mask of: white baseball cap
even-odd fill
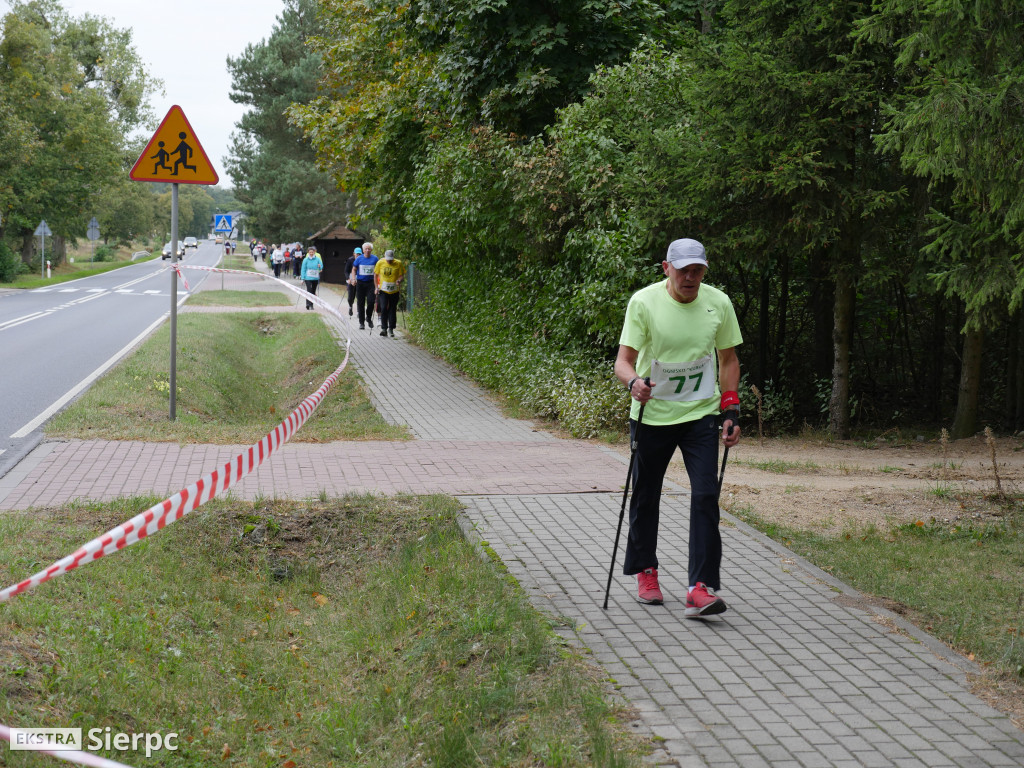
[[[701,265],[708,267],[705,250],[702,244],[694,239],[685,238],[673,241],[668,248],[666,259],[675,269],[681,269],[693,265]]]

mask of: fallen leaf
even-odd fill
[[[224,760],[231,756],[232,752],[228,744],[223,744],[221,759]]]
[[[314,602],[321,607],[328,603],[328,598],[321,594],[317,594],[314,598]]]
[[[281,768],[295,768],[296,764],[293,760],[289,760],[283,764]]]

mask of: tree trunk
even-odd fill
[[[762,275],[760,289],[758,366],[755,378],[755,382],[762,392],[768,376],[767,371],[770,342],[770,326],[771,322],[770,311],[770,290],[771,284],[770,271],[766,270]]]
[[[784,254],[780,257],[782,269],[780,280],[779,296],[777,308],[777,331],[768,376],[775,384],[779,383],[779,357],[786,348],[787,336],[788,303],[789,295],[789,276],[790,258],[788,254]]]
[[[957,439],[968,437],[976,432],[979,397],[983,339],[983,330],[971,328],[964,335],[957,405],[950,437]]]
[[[1001,429],[1008,429],[1012,434],[1016,428],[1016,406],[1018,386],[1018,365],[1019,355],[1017,351],[1020,345],[1019,334],[1021,316],[1024,312],[1018,309],[1010,318],[1007,324],[1005,349],[1007,353],[1005,374],[1006,378],[1006,386],[1004,395],[1003,416],[1003,422],[999,425]]]
[[[54,235],[52,239],[52,252],[49,259],[54,267],[57,266],[65,261],[67,252],[66,239],[63,235]]]
[[[848,439],[850,435],[850,411],[849,406],[850,384],[850,354],[852,342],[856,290],[854,278],[850,272],[844,269],[835,281],[835,294],[833,328],[833,350],[834,358],[832,376],[832,390],[829,406],[829,434],[836,439]]]
[[[27,265],[31,265],[32,260],[35,254],[35,241],[36,239],[32,233],[29,232],[23,235],[22,240],[21,254],[22,262]]]
[[[706,0],[700,5],[701,27],[701,31],[703,35],[709,35],[712,30],[713,20],[718,2],[715,0]]]
[[[809,272],[808,278],[810,294],[811,310],[814,321],[813,374],[817,380],[830,376],[833,363],[833,348],[832,341],[835,287],[828,274],[829,261],[825,253],[817,252],[811,256],[808,264]]]
[[[1010,357],[1016,360],[1016,386],[1013,428],[1015,432],[1024,429],[1024,310],[1018,313],[1018,347],[1014,350],[1010,350]]]
[[[941,295],[936,295],[932,316],[931,359],[930,385],[927,390],[927,399],[932,419],[936,423],[942,422],[943,404],[943,378],[945,371],[946,329],[946,308],[945,301]]]

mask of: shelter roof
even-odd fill
[[[315,239],[324,240],[344,240],[363,239],[362,235],[354,231],[339,223],[333,222],[325,227],[308,238],[311,240]]]

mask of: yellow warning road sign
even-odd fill
[[[181,108],[175,104],[170,109],[130,172],[130,179],[138,181],[174,182],[189,184],[214,185],[218,183],[219,178]]]

